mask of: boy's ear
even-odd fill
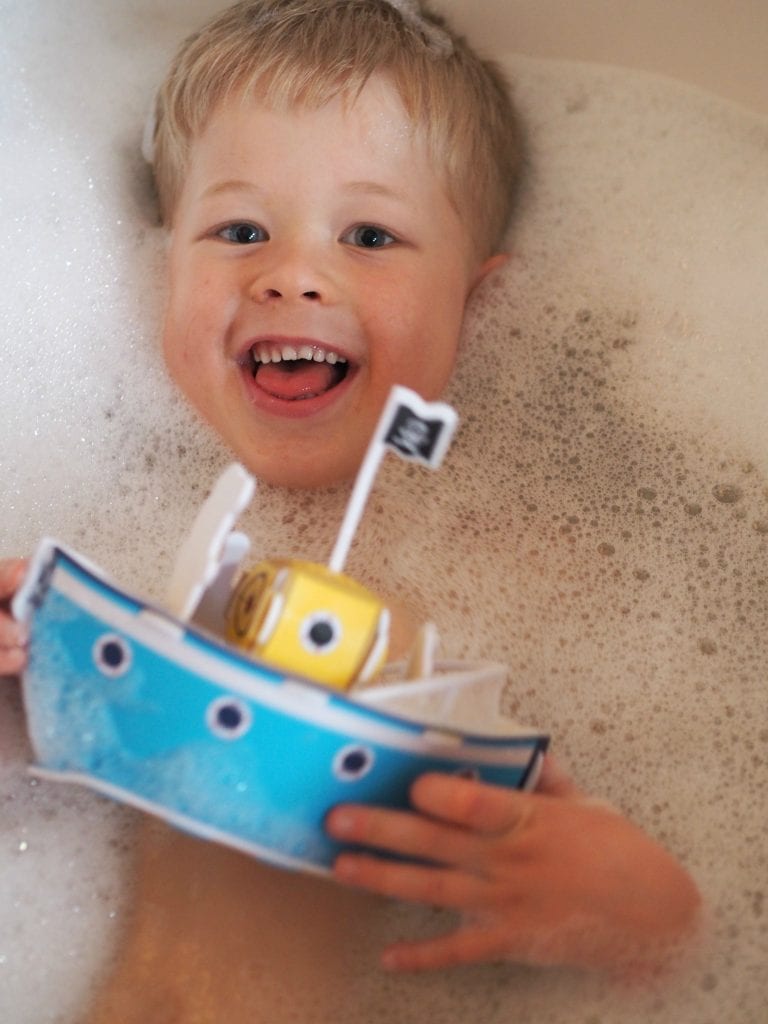
[[[510,258],[510,253],[497,253],[484,261],[477,270],[471,284],[470,293],[492,272],[507,262]]]

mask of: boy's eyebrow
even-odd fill
[[[394,187],[373,181],[360,180],[362,181],[353,181],[346,184],[345,189],[352,193],[361,193],[381,196],[387,198],[393,198],[400,201],[405,201],[407,197],[405,192]]]
[[[345,191],[354,194],[362,194],[379,196],[403,202],[407,199],[406,193],[398,188],[375,181],[357,180],[346,183],[343,187]],[[201,198],[211,198],[227,192],[249,192],[264,195],[264,190],[258,185],[247,180],[234,179],[216,183],[203,190]]]
[[[264,190],[252,182],[234,179],[216,183],[210,186],[203,191],[201,198],[210,198],[226,192],[253,192],[263,194]]]

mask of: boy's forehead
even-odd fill
[[[270,117],[274,117],[274,123],[291,123],[297,133],[314,131],[320,123],[336,120],[345,127],[359,132],[375,143],[379,137],[387,142],[398,141],[403,145],[409,143],[418,146],[420,135],[398,92],[385,76],[379,73],[369,78],[360,90],[353,92],[341,90],[322,103],[312,103],[297,99],[290,101],[269,98],[257,91],[244,87],[223,98],[213,110],[201,135],[226,120],[236,120],[246,127],[250,121],[259,120],[262,132]]]
[[[245,167],[258,162],[268,166],[294,151],[303,149],[314,157],[304,165],[308,177],[330,167],[344,172],[353,186],[357,179],[356,170],[361,169],[360,183],[397,178],[402,190],[417,177],[425,184],[444,190],[444,182],[430,156],[425,140],[411,119],[395,88],[382,76],[373,76],[356,95],[340,94],[319,106],[296,103],[290,106],[273,104],[247,91],[230,94],[215,107],[202,131],[191,143],[186,176],[198,179],[216,175],[225,168]]]

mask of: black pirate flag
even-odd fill
[[[414,393],[399,387],[394,390],[388,419],[383,417],[384,434],[382,442],[405,459],[421,462],[435,469],[439,466],[452,437],[457,421],[456,413],[451,407],[443,403],[427,403]]]
[[[340,531],[329,564],[330,569],[338,572],[342,570],[348,551],[384,453],[390,449],[407,460],[421,463],[434,469],[439,466],[450,443],[458,421],[457,413],[450,405],[437,402],[427,402],[414,392],[400,386],[394,386],[383,411],[358,473]]]

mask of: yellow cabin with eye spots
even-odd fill
[[[233,592],[226,611],[226,635],[228,640],[282,670],[299,674],[334,688],[344,689],[357,681],[367,681],[374,677],[385,661],[389,642],[389,611],[374,594],[350,578],[319,564],[289,559],[272,559],[260,563],[243,574]]]

